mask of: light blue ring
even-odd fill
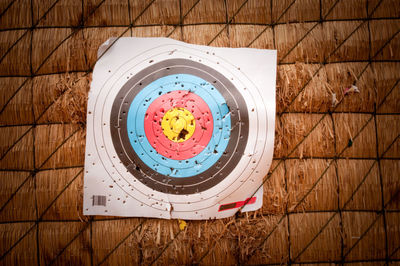
[[[130,143],[140,159],[149,167],[155,171],[161,174],[179,178],[189,177],[197,175],[205,171],[215,164],[220,158],[225,150],[229,142],[231,126],[231,121],[228,107],[225,100],[215,87],[206,81],[196,76],[188,74],[176,74],[162,77],[154,81],[145,87],[136,95],[129,108],[127,119],[127,127]],[[144,129],[144,120],[146,111],[152,102],[157,98],[167,93],[176,90],[187,90],[195,93],[203,99],[208,105],[211,111],[214,125],[211,140],[203,151],[197,155],[184,161],[174,160],[163,156],[156,151],[147,140]]]

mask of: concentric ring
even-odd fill
[[[213,69],[202,64],[187,59],[170,59],[152,65],[133,76],[121,89],[114,101],[110,116],[111,128],[111,134],[114,146],[121,161],[132,174],[141,182],[151,188],[161,192],[173,194],[191,194],[207,190],[222,181],[235,167],[240,160],[246,146],[249,128],[247,106],[242,96],[235,86],[225,77]],[[168,84],[167,80],[173,76],[178,77],[178,82],[184,82],[185,75],[197,78],[206,82],[199,83],[195,82],[187,91],[194,90],[193,93],[199,95],[201,91],[217,91],[221,96],[221,101],[211,96],[201,96],[209,106],[214,100],[218,108],[210,107],[214,119],[213,132],[212,136],[218,138],[219,142],[212,142],[202,151],[207,158],[204,162],[196,162],[199,167],[204,167],[201,172],[194,167],[185,167],[187,161],[171,160],[182,165],[182,172],[174,173],[175,169],[166,163],[157,165],[150,164],[142,159],[145,153],[141,152],[138,147],[147,141],[143,124],[137,118],[141,115],[145,116],[148,107],[154,99],[144,102],[144,106],[139,106],[133,102],[140,99],[140,93],[151,84],[164,79],[164,84]],[[158,93],[161,89],[161,95],[173,91],[170,87],[164,91],[162,86],[156,86],[157,90],[151,91]],[[129,125],[135,125],[135,131],[130,131]],[[205,167],[206,161],[215,162]],[[223,124],[221,117],[230,123]],[[149,151],[154,148],[149,144]],[[163,168],[168,168],[169,172],[164,171]],[[224,146],[222,140],[227,141]]]
[[[177,90],[162,95],[154,100],[149,106],[145,115],[144,123],[145,133],[152,147],[161,155],[167,158],[178,160],[184,160],[189,159],[199,154],[209,143],[213,132],[213,118],[210,110],[207,104],[201,97],[194,93],[189,91]],[[190,139],[179,143],[171,141],[166,137],[160,124],[160,123],[167,109],[172,107],[185,108],[191,111],[195,118],[196,122],[195,130]]]

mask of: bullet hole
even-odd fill
[[[178,138],[178,141],[182,139],[183,140],[185,140],[188,133],[189,135],[189,133],[187,130],[183,129],[182,129],[179,134],[177,140]]]

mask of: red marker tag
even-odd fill
[[[218,212],[227,210],[241,207],[245,205],[252,204],[254,204],[256,201],[256,197],[251,197],[253,198],[249,198],[244,201],[242,201],[220,205]]]

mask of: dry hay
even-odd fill
[[[17,1],[0,2],[0,178],[1,264],[144,264],[200,264],[204,265],[314,263],[321,264],[350,262],[376,265],[399,262],[400,258],[400,103],[399,99],[400,85],[400,6],[396,0],[240,0],[218,1],[205,0],[91,1]],[[240,214],[228,219],[204,221],[188,221],[185,230],[179,230],[178,221],[97,216],[88,218],[82,215],[83,171],[85,140],[86,100],[99,45],[109,38],[124,36],[152,37],[161,36],[202,45],[278,49],[277,94],[277,109],[274,158],[269,174],[265,177],[263,207],[256,212]],[[345,92],[354,85],[360,92]]]

